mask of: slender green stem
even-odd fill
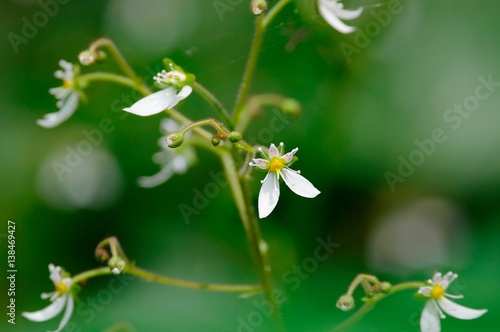
[[[237,97],[234,108],[233,113],[233,123],[236,127],[242,114],[245,109],[244,105],[245,105],[247,95],[250,83],[255,69],[259,54],[263,38],[263,34],[264,30],[262,27],[262,15],[257,16],[255,23],[255,29],[254,36],[252,42],[249,56],[244,73]]]
[[[273,291],[274,287],[272,281],[271,269],[267,255],[267,245],[261,235],[259,225],[255,217],[253,205],[248,190],[245,185],[244,180],[240,180],[236,169],[234,160],[230,153],[222,153],[221,159],[225,173],[227,178],[243,224],[254,262],[258,271],[261,285],[265,296],[270,306],[276,325],[280,330],[284,330],[280,312],[279,306],[274,297]]]
[[[197,128],[208,125],[213,127],[217,131],[217,135],[221,136],[218,138],[230,138],[232,132],[223,126],[225,125],[214,119],[210,118],[191,123],[181,130],[180,134],[185,134],[187,131],[196,129]],[[240,141],[234,144],[239,148],[249,153],[254,153],[253,147],[244,140],[240,140]]]
[[[90,51],[97,54],[98,49],[102,47],[106,47],[110,52],[117,62],[119,66],[124,73],[126,75],[130,78],[135,81],[139,81],[140,80],[121,53],[113,42],[108,38],[103,37],[98,39],[91,43],[88,49]]]
[[[156,274],[134,266],[131,266],[126,268],[125,272],[129,274],[134,275],[143,279],[156,282],[161,283],[172,286],[187,288],[192,289],[198,289],[211,291],[226,292],[239,292],[243,293],[248,292],[257,292],[261,291],[261,287],[258,285],[247,285],[237,284],[233,285],[225,284],[217,284],[201,283],[172,278]]]
[[[83,272],[79,274],[72,277],[72,284],[75,285],[80,282],[84,281],[91,278],[104,275],[108,275],[112,274],[111,269],[108,267],[100,267],[102,268],[98,268]]]
[[[229,114],[225,108],[219,100],[208,90],[204,86],[197,82],[193,86],[194,90],[208,102],[208,103],[212,105],[222,119],[222,120],[228,127],[232,129],[232,125]]]
[[[388,296],[400,291],[410,289],[419,288],[425,285],[421,282],[406,282],[392,286],[391,290],[388,294],[379,293],[371,299],[367,300],[360,309],[346,320],[336,327],[331,332],[342,331],[351,326],[357,322],[365,315],[381,300]]]
[[[127,77],[120,75],[111,73],[101,72],[94,72],[92,73],[84,74],[77,77],[78,84],[84,87],[90,83],[96,81],[106,81],[118,84],[132,88],[136,90],[145,95],[150,94],[150,90],[146,86],[139,84],[135,81]]]
[[[281,0],[281,1],[275,4],[268,12],[262,22],[262,28],[265,29],[275,17],[287,4],[291,2],[291,0]]]
[[[227,284],[221,284],[201,283],[172,278],[156,274],[131,265],[125,269],[124,273],[137,276],[143,279],[152,281],[172,286],[194,289],[201,289],[210,291],[227,292],[238,292],[242,293],[253,292],[259,292],[262,290],[260,285],[255,285],[237,284],[233,285]],[[72,284],[74,285],[85,280],[99,276],[112,274],[110,267],[102,267],[92,270],[86,271],[77,275],[72,278]]]

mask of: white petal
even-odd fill
[[[164,183],[173,176],[174,173],[172,168],[170,165],[166,165],[168,166],[163,167],[159,172],[153,175],[148,177],[144,176],[139,178],[138,181],[139,186],[143,187],[144,188],[152,188],[160,185]]]
[[[254,159],[251,160],[253,161],[249,164],[252,166],[256,166],[261,169],[268,169],[268,161],[264,159],[258,158]]]
[[[298,150],[298,148],[296,148],[286,154],[281,158],[284,158],[286,162],[287,163],[288,163],[292,161],[293,157]]]
[[[74,304],[74,300],[72,296],[68,296],[68,298],[65,312],[63,317],[61,321],[57,330],[53,332],[60,332],[66,325],[70,319],[73,312]]]
[[[458,276],[457,274],[450,271],[449,272],[445,274],[442,278],[441,285],[444,289],[447,289],[448,287]]]
[[[339,19],[340,16],[345,17],[349,17],[345,10],[341,10],[338,16],[337,12],[340,10],[330,8],[323,3],[326,1],[320,1],[318,8],[321,15],[325,20],[331,26],[338,31],[345,34],[350,33],[356,30],[356,28],[347,25]],[[359,16],[362,10],[361,8],[354,12]],[[358,17],[353,15],[353,18]]]
[[[488,311],[485,309],[478,310],[465,307],[457,304],[445,298],[437,300],[437,301],[442,310],[449,315],[456,318],[466,320],[474,319],[479,317]]]
[[[418,293],[426,297],[430,297],[430,292],[431,292],[433,288],[430,286],[424,286],[419,288]]]
[[[259,193],[258,202],[259,218],[264,218],[268,216],[272,212],[276,206],[278,202],[280,193],[279,188],[279,184],[277,174],[272,172],[269,172],[263,182]]]
[[[314,185],[305,178],[299,174],[289,169],[284,168],[281,173],[284,180],[287,186],[295,193],[300,196],[308,198],[313,198],[317,196],[320,192]]]
[[[63,295],[55,300],[48,306],[41,310],[34,312],[23,312],[22,315],[26,318],[32,321],[39,322],[49,320],[58,315],[63,309],[66,302],[67,296]]]
[[[77,92],[72,92],[63,102],[61,109],[57,112],[46,114],[43,119],[37,120],[37,124],[43,127],[48,128],[52,128],[57,126],[68,119],[75,111],[78,105],[78,100],[79,98]]]
[[[166,135],[176,132],[180,130],[180,125],[174,120],[169,118],[165,118],[164,120],[163,118],[160,124],[160,132]]]
[[[269,148],[269,158],[272,159],[274,157],[280,157],[280,154],[278,149],[272,142]]]
[[[434,302],[431,300],[426,303],[421,316],[420,321],[420,326],[421,332],[440,332],[440,321],[439,314],[436,307]]]
[[[350,20],[358,18],[361,14],[363,10],[363,8],[361,7],[353,10],[349,10],[343,9],[343,7],[341,4],[335,3],[336,1],[329,4],[324,2],[329,2],[325,0],[319,0],[324,3],[323,5],[328,8],[329,8],[329,10],[333,11],[338,18],[345,20]]]
[[[184,86],[177,94],[177,89],[173,87],[169,87],[160,91],[154,93],[141,99],[135,103],[129,108],[124,108],[124,112],[125,111],[141,116],[148,116],[160,113],[164,110],[172,108],[176,106],[178,102],[186,98],[192,92],[192,88],[189,86]]]
[[[42,293],[41,296],[42,299],[48,299],[52,297],[56,294],[56,291],[54,291],[50,293]]]

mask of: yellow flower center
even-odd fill
[[[56,285],[56,290],[58,294],[62,294],[66,292],[67,292],[68,288],[67,289],[66,283],[65,285],[62,281],[60,282]]]
[[[63,80],[63,88],[67,89],[71,87],[72,86],[72,82],[68,80]]]
[[[274,157],[268,162],[268,166],[271,172],[275,172],[280,173],[281,171],[285,166],[286,161],[282,158]]]
[[[445,293],[445,289],[442,286],[438,285],[434,285],[432,290],[430,292],[430,296],[434,299],[439,299],[443,297]]]

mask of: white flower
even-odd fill
[[[458,276],[450,271],[443,276],[441,273],[436,273],[431,280],[428,281],[431,285],[419,288],[418,293],[426,297],[430,298],[425,305],[420,321],[420,327],[422,332],[437,332],[441,330],[440,325],[440,320],[445,318],[443,311],[449,315],[456,318],[466,320],[474,319],[479,317],[486,313],[487,309],[478,310],[465,307],[457,304],[447,299],[447,297],[456,299],[464,297],[459,295],[452,295],[445,292],[448,287]]]
[[[164,70],[156,75],[154,79],[158,85],[165,89],[163,89],[141,99],[128,108],[124,108],[125,111],[142,116],[148,116],[160,113],[166,109],[172,109],[181,101],[188,97],[192,91],[192,86],[182,84],[186,81],[186,75],[182,72],[176,70],[171,66],[172,70],[168,72]]]
[[[54,283],[56,290],[50,293],[42,293],[41,298],[46,299],[50,298],[51,304],[44,309],[34,312],[23,312],[22,315],[31,321],[40,322],[49,320],[60,314],[65,306],[66,308],[62,320],[58,328],[55,332],[58,332],[62,330],[68,322],[72,314],[74,306],[74,299],[70,292],[72,282],[71,278],[63,277],[63,271],[61,267],[49,264],[50,278]]]
[[[355,10],[349,10],[343,9],[343,4],[338,2],[340,0],[318,0],[318,8],[319,12],[328,24],[338,31],[345,34],[350,33],[356,30],[356,28],[347,25],[341,20],[351,20],[359,17],[362,12],[363,8],[361,7]]]
[[[163,119],[160,125],[160,131],[167,136],[163,136],[159,139],[158,144],[163,150],[153,155],[153,161],[161,166],[161,170],[156,174],[149,177],[140,177],[138,180],[139,186],[147,188],[155,187],[165,182],[175,174],[184,174],[196,160],[195,150],[191,146],[185,145],[175,148],[170,148],[166,140],[168,134],[179,131],[180,127],[178,123],[171,119]]]
[[[280,150],[272,143],[269,148],[269,156],[264,156],[266,159],[257,158],[250,162],[250,166],[256,166],[260,168],[270,170],[262,182],[262,186],[259,193],[258,204],[259,218],[265,218],[271,213],[277,204],[280,192],[279,185],[279,178],[282,177],[285,183],[292,191],[298,195],[309,198],[315,198],[320,192],[306,179],[300,175],[300,171],[295,171],[287,167],[292,161],[294,154],[298,151],[298,147],[283,155],[284,144],[280,142]],[[260,147],[259,152],[263,153]]]
[[[52,128],[57,126],[68,119],[75,111],[78,105],[79,99],[78,93],[74,88],[75,69],[73,64],[60,59],[59,64],[63,70],[58,70],[54,73],[55,77],[60,79],[64,82],[62,86],[50,89],[49,93],[53,95],[58,99],[57,106],[60,110],[57,112],[46,114],[43,119],[37,120],[37,124],[46,128]]]

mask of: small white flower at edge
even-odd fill
[[[123,110],[140,116],[148,116],[160,113],[166,109],[172,109],[181,101],[188,97],[192,91],[192,87],[188,85],[181,86],[186,80],[186,74],[176,70],[172,67],[172,71],[166,72],[165,70],[157,74],[154,79],[158,85],[165,88],[161,90],[145,97],[141,99],[128,108],[124,108]],[[182,88],[179,89],[180,85]]]
[[[357,29],[347,25],[341,20],[350,20],[355,19],[361,15],[363,8],[361,7],[355,10],[347,10],[343,8],[343,4],[338,2],[340,0],[318,0],[318,10],[321,15],[329,25],[338,31],[345,34],[353,32]]]
[[[78,106],[79,98],[78,92],[74,88],[75,69],[73,64],[60,59],[59,64],[63,70],[57,70],[54,74],[55,77],[60,79],[64,82],[62,86],[50,89],[49,93],[53,95],[58,99],[57,106],[60,110],[57,112],[47,114],[41,119],[37,120],[37,124],[46,128],[52,128],[58,126],[72,116]]]
[[[174,132],[178,132],[180,128],[179,124],[175,121],[171,119],[163,119],[160,125],[160,130],[165,136],[163,136],[159,139],[158,144],[163,150],[153,155],[153,161],[161,166],[161,170],[157,173],[151,176],[144,176],[139,178],[138,181],[139,186],[146,188],[151,188],[162,184],[171,178],[174,174],[184,174],[197,160],[194,148],[186,144],[176,148],[170,148],[166,140],[167,135]]]
[[[250,162],[250,166],[255,166],[269,171],[265,178],[261,181],[262,185],[259,193],[258,204],[259,218],[265,218],[273,211],[278,202],[280,193],[279,182],[279,178],[282,177],[286,185],[295,193],[300,196],[308,198],[315,198],[320,192],[312,183],[300,175],[300,171],[296,171],[286,167],[291,164],[294,154],[298,151],[298,147],[283,155],[284,144],[280,142],[280,150],[272,143],[269,148],[269,155],[265,156],[259,147],[259,151],[264,155],[265,159],[257,158]]]
[[[49,320],[61,313],[64,308],[66,308],[62,319],[56,332],[62,331],[63,329],[70,319],[74,308],[74,299],[70,292],[72,282],[71,278],[63,278],[63,271],[61,267],[49,264],[50,278],[54,283],[56,290],[50,293],[42,293],[42,299],[46,299],[50,298],[51,304],[44,309],[34,312],[23,312],[22,315],[29,320],[37,322],[41,322]]]
[[[458,276],[450,271],[443,276],[441,273],[436,273],[431,280],[428,281],[431,285],[419,288],[418,293],[429,298],[424,307],[420,321],[420,327],[422,332],[439,332],[441,329],[440,324],[440,320],[445,318],[444,312],[451,316],[459,319],[468,320],[478,318],[487,312],[487,309],[476,310],[459,305],[447,299],[447,297],[456,299],[464,297],[460,295],[452,295],[445,292],[448,287]]]

